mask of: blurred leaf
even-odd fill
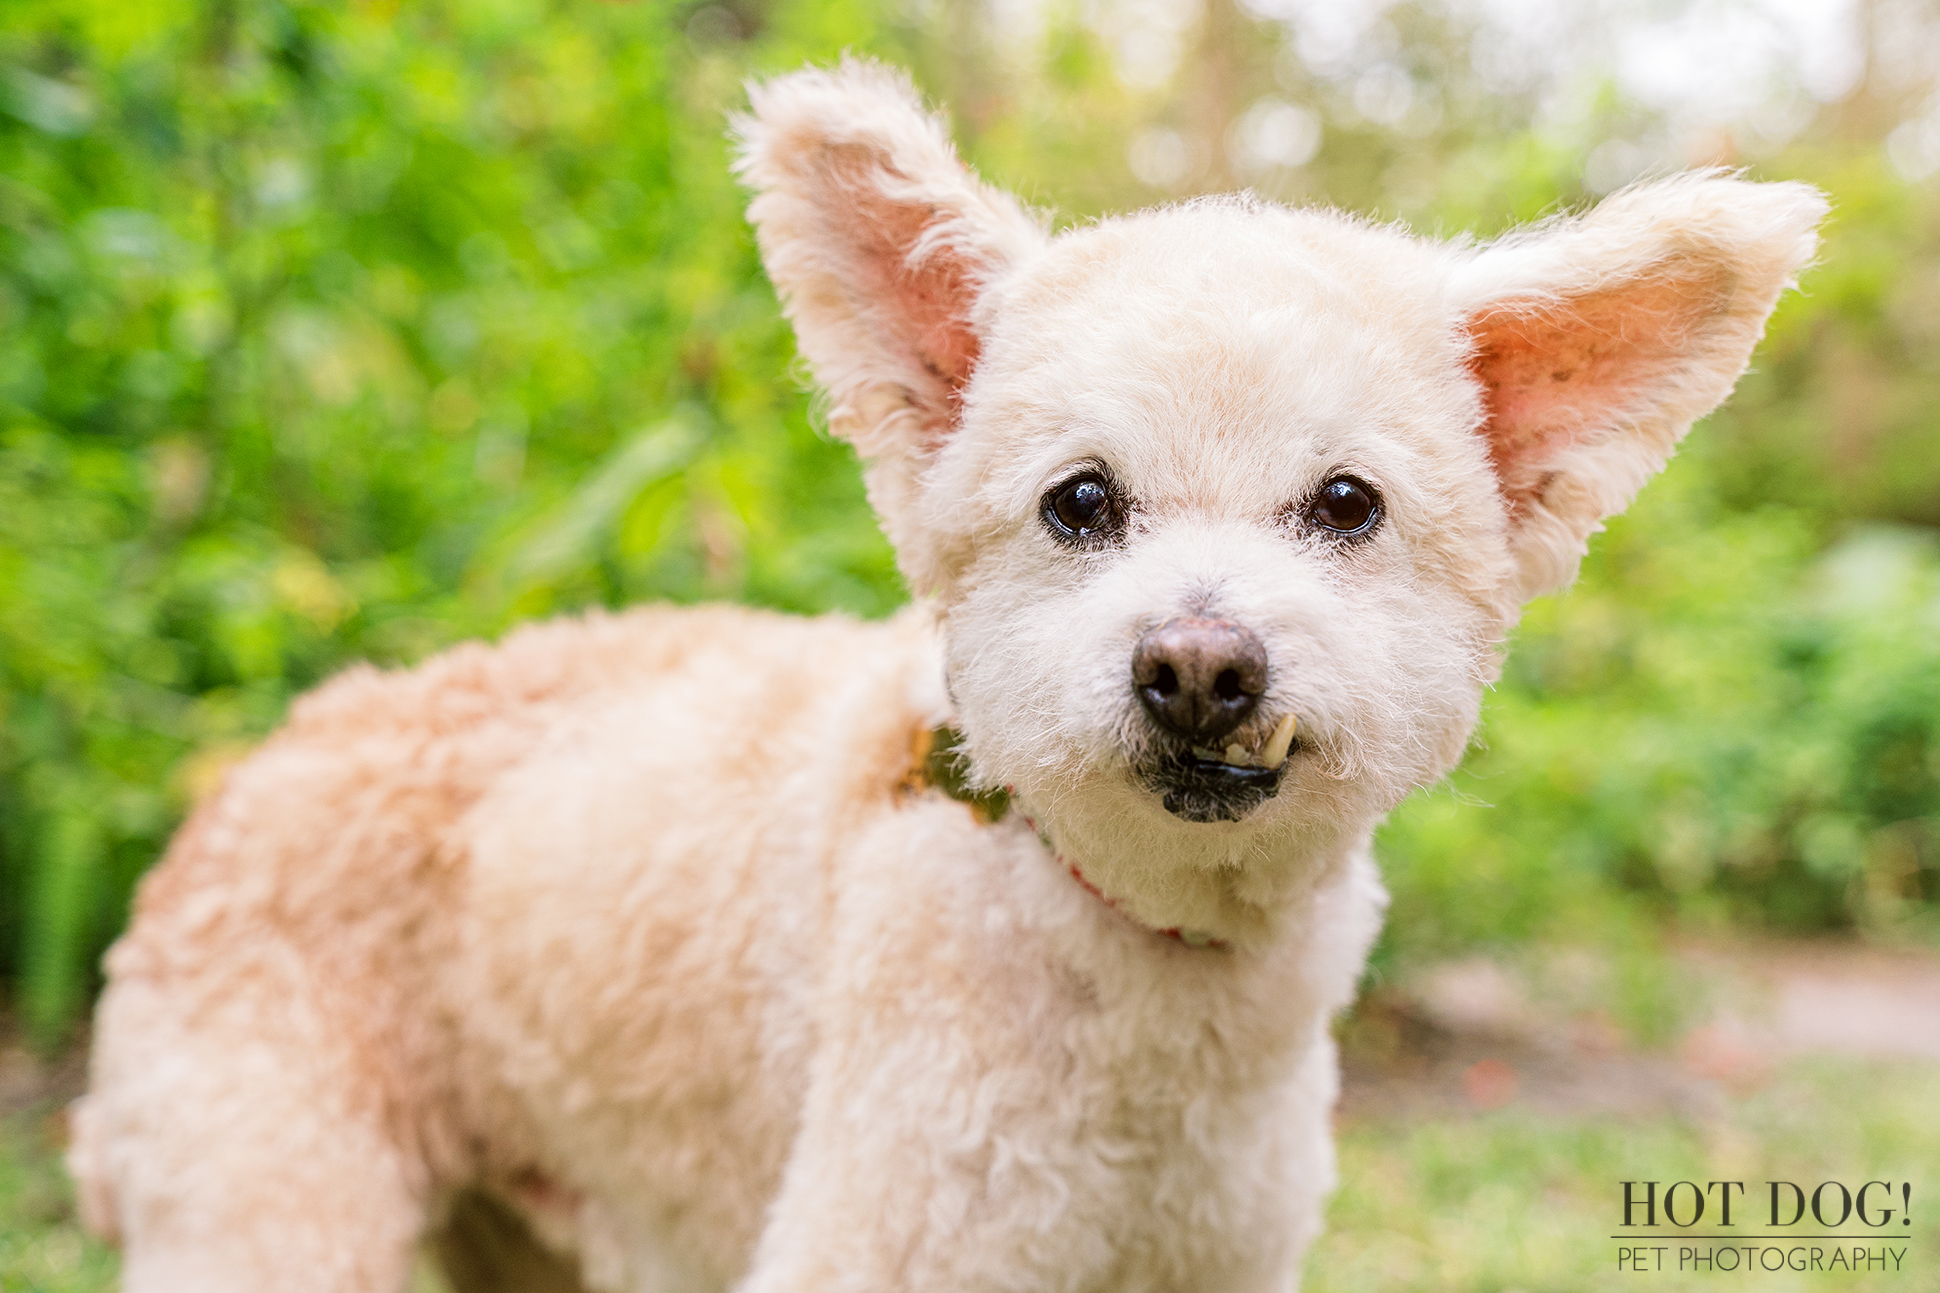
[[[529,534],[518,541],[508,562],[511,573],[519,580],[552,579],[595,555],[597,542],[615,528],[625,510],[646,488],[686,468],[704,440],[700,412],[689,408],[662,425],[638,433],[617,447],[566,499],[539,518]]]

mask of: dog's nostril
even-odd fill
[[[1221,671],[1215,680],[1213,688],[1215,694],[1221,699],[1228,702],[1236,701],[1244,694],[1237,671],[1232,669]]]
[[[1177,692],[1179,686],[1177,674],[1170,664],[1161,664],[1154,680],[1150,685],[1153,690],[1162,696],[1171,696]]]

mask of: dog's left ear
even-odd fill
[[[1010,195],[985,184],[958,160],[943,121],[927,112],[904,76],[874,63],[848,58],[833,70],[809,69],[750,87],[751,114],[734,123],[742,152],[736,170],[757,195],[748,207],[763,257],[815,377],[829,395],[831,431],[853,442],[866,462],[871,499],[918,590],[927,582],[912,494],[929,455],[956,424],[960,392],[974,369],[983,342],[979,303],[988,284],[1045,244],[1044,230]]]
[[[1556,590],[1572,581],[1589,537],[1660,469],[1691,424],[1720,404],[1742,372],[1778,297],[1813,254],[1827,202],[1816,190],[1798,183],[1754,183],[1701,173],[1623,190],[1584,216],[1521,232],[1483,249],[1457,267],[1451,286],[1473,342],[1469,367],[1483,388],[1483,432],[1509,512],[1519,600]]]

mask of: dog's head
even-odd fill
[[[1012,199],[970,174],[900,76],[851,62],[759,85],[740,135],[761,250],[829,404],[830,425],[864,456],[871,496],[912,586],[945,614],[950,684],[977,777],[1016,788],[1068,850],[1113,866],[1134,889],[1163,892],[1168,868],[1229,867],[1356,837],[1410,789],[1441,776],[1463,752],[1502,639],[1525,599],[1568,583],[1590,534],[1661,466],[1683,432],[1729,392],[1781,291],[1811,254],[1824,201],[1810,188],[1699,174],[1631,188],[1578,219],[1559,220],[1485,246],[1434,243],[1328,212],[1287,210],[1244,198],[1202,200],[1050,235]]]

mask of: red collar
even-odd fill
[[[1087,879],[1078,866],[1067,861],[1052,845],[1047,835],[1039,829],[1034,819],[1020,809],[1019,814],[1025,823],[1040,839],[1051,852],[1054,861],[1065,868],[1078,885],[1109,909],[1155,934],[1172,939],[1190,948],[1224,950],[1227,946],[1226,942],[1204,931],[1177,927],[1153,928],[1121,909],[1118,902]]]
[[[1156,934],[1173,939],[1190,948],[1226,949],[1226,942],[1200,930],[1190,930],[1174,927],[1155,929],[1121,911],[1116,902],[1088,880],[1076,866],[1065,863],[1067,871],[1077,883],[1106,906]],[[1054,853],[1054,859],[1063,864],[1063,857]],[[1028,816],[1025,821],[1030,824]]]

